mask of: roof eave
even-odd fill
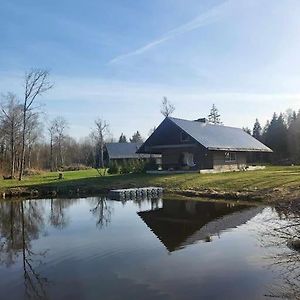
[[[270,149],[264,149],[246,148],[233,148],[227,147],[229,148],[219,147],[209,147],[206,149],[213,151],[228,151],[245,152],[258,152],[271,153],[274,151]]]

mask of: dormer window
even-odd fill
[[[191,141],[191,139],[190,135],[189,135],[185,132],[182,131],[181,134],[181,142],[187,142]]]

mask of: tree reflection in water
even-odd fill
[[[90,199],[92,208],[90,211],[96,218],[97,219],[96,224],[97,227],[101,228],[108,225],[111,221],[111,216],[113,211],[112,202],[110,201],[105,197],[96,197]]]
[[[22,201],[0,202],[0,230],[1,234],[0,259],[0,263],[9,266],[14,265],[19,257],[21,258],[24,275],[25,296],[29,299],[47,299],[46,290],[46,286],[48,282],[47,278],[43,277],[37,270],[43,262],[43,259],[48,251],[38,252],[33,252],[31,244],[32,240],[38,239],[41,231],[44,229],[44,219],[43,221],[44,209],[42,203],[37,201],[26,200],[28,201]]]
[[[19,262],[21,263],[24,278],[25,296],[28,299],[48,299],[47,292],[47,288],[50,283],[48,279],[40,273],[41,268],[44,263],[48,250],[37,252],[33,250],[32,241],[39,239],[40,235],[45,233],[45,218],[55,228],[61,230],[67,227],[70,222],[70,218],[67,213],[67,209],[80,200],[78,199],[52,199],[50,200],[2,201],[0,203],[0,264],[10,267]],[[93,215],[97,217],[97,226],[101,228],[109,224],[111,220],[112,208],[112,203],[105,198],[91,198],[93,208],[90,210]],[[50,203],[49,211],[45,211],[45,204]]]
[[[61,199],[51,199],[50,202],[50,213],[49,218],[50,224],[54,227],[59,229],[63,229],[69,225],[70,220],[66,213],[67,208],[68,208],[79,201],[79,199],[65,199],[59,198]]]
[[[269,289],[270,293],[266,296],[274,298],[289,299],[300,299],[300,252],[288,246],[291,242],[300,239],[300,207],[292,203],[289,205],[277,205],[274,210],[278,214],[278,219],[274,219],[274,215],[271,214],[269,218],[266,218],[259,223],[262,235],[261,241],[263,246],[268,248],[268,250],[272,250],[273,255],[268,255],[267,258],[271,260],[270,267],[275,270],[276,274],[278,277],[277,283],[273,284]]]

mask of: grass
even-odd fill
[[[100,176],[96,170],[92,169],[88,170],[64,172],[64,180],[59,180],[56,172],[26,177],[20,182],[16,180],[0,180],[0,191],[3,192],[12,188],[22,188],[63,192],[78,190],[88,193],[98,193],[115,188],[124,188],[148,186],[161,186],[169,190],[173,190],[177,189],[201,191],[207,189],[212,189],[216,191],[231,192],[254,190],[258,192],[278,188],[299,189],[300,185],[300,166],[282,167],[275,167],[271,166],[263,170],[244,172],[236,172],[213,174],[190,174],[159,175],[139,174],[117,175]]]

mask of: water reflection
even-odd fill
[[[292,299],[300,299],[300,251],[293,247],[293,241],[300,241],[300,207],[294,203],[290,205],[283,203],[283,205],[277,205],[274,209],[269,209],[269,213],[262,216],[257,224],[258,229],[261,233],[261,243],[263,247],[268,249],[269,254],[265,256],[270,262],[268,267],[273,269],[277,279],[269,288],[269,293],[266,295],[273,298]],[[272,212],[277,212],[278,218],[274,219]]]
[[[111,222],[111,218],[113,210],[111,203],[106,197],[98,197],[94,198],[91,198],[91,205],[94,207],[90,210],[92,213],[96,218],[96,226],[100,228],[104,226],[106,226]]]
[[[146,211],[138,212],[138,214],[150,229],[170,252],[176,251],[196,242],[202,240],[210,243],[215,235],[219,236],[221,232],[238,226],[245,223],[260,212],[262,211],[262,207],[253,207],[228,203],[189,201],[173,200],[163,202],[163,208],[156,208]]]
[[[35,252],[32,248],[31,243],[33,239],[38,239],[40,233],[44,227],[44,221],[43,217],[44,213],[43,207],[37,201],[11,201],[10,203],[6,202],[0,202],[0,230],[1,234],[0,245],[0,263],[8,266],[14,265],[20,256],[23,270],[25,293],[28,298],[44,299],[47,298],[46,293],[46,286],[48,282],[47,278],[43,277],[36,269],[36,266],[42,264],[47,251]]]
[[[56,228],[62,229],[66,227],[70,221],[68,216],[67,218],[66,214],[66,210],[72,205],[77,203],[79,199],[63,199],[59,198],[61,199],[50,199],[50,213],[49,220],[52,226]]]
[[[77,203],[80,199],[50,199],[45,201],[43,200],[10,201],[0,201],[0,264],[10,268],[20,260],[23,270],[24,288],[25,298],[30,299],[48,299],[47,290],[50,281],[38,271],[43,264],[49,249],[41,251],[35,251],[32,246],[32,241],[39,239],[40,235],[48,235],[44,228],[47,221],[55,228],[61,230],[65,229],[70,224],[70,216],[67,215],[67,210],[73,205]],[[96,203],[96,205],[91,211],[97,218],[96,225],[100,227],[110,222],[111,214],[111,210],[107,202],[107,198],[91,198],[91,203]],[[47,210],[47,205],[50,201],[50,208]]]
[[[188,295],[187,299],[198,299],[212,294],[217,298],[222,298],[222,283],[226,293],[225,298],[240,299],[246,287],[242,277],[248,277],[247,285],[253,284],[256,297],[260,299],[263,295],[282,298],[299,299],[300,254],[287,247],[287,241],[292,238],[300,238],[300,209],[283,207],[267,208],[231,203],[152,199],[138,199],[122,203],[112,201],[105,197],[96,197],[85,199],[62,199],[11,201],[0,201],[0,296],[10,291],[12,299],[96,299],[101,295],[106,299],[130,299],[133,291],[136,299],[153,299],[153,295],[159,295],[165,299],[166,295]],[[267,269],[259,259],[255,264],[251,263],[254,256],[266,260]],[[219,283],[220,295],[214,286],[215,282]],[[262,280],[271,280],[272,286],[266,283],[262,284]],[[234,285],[229,290],[226,286],[227,282]],[[276,275],[276,280],[271,279],[271,273]],[[245,299],[256,298],[249,294]],[[178,296],[178,299],[186,299],[185,296]],[[178,267],[181,272],[173,272]],[[231,294],[232,289],[237,291]]]

